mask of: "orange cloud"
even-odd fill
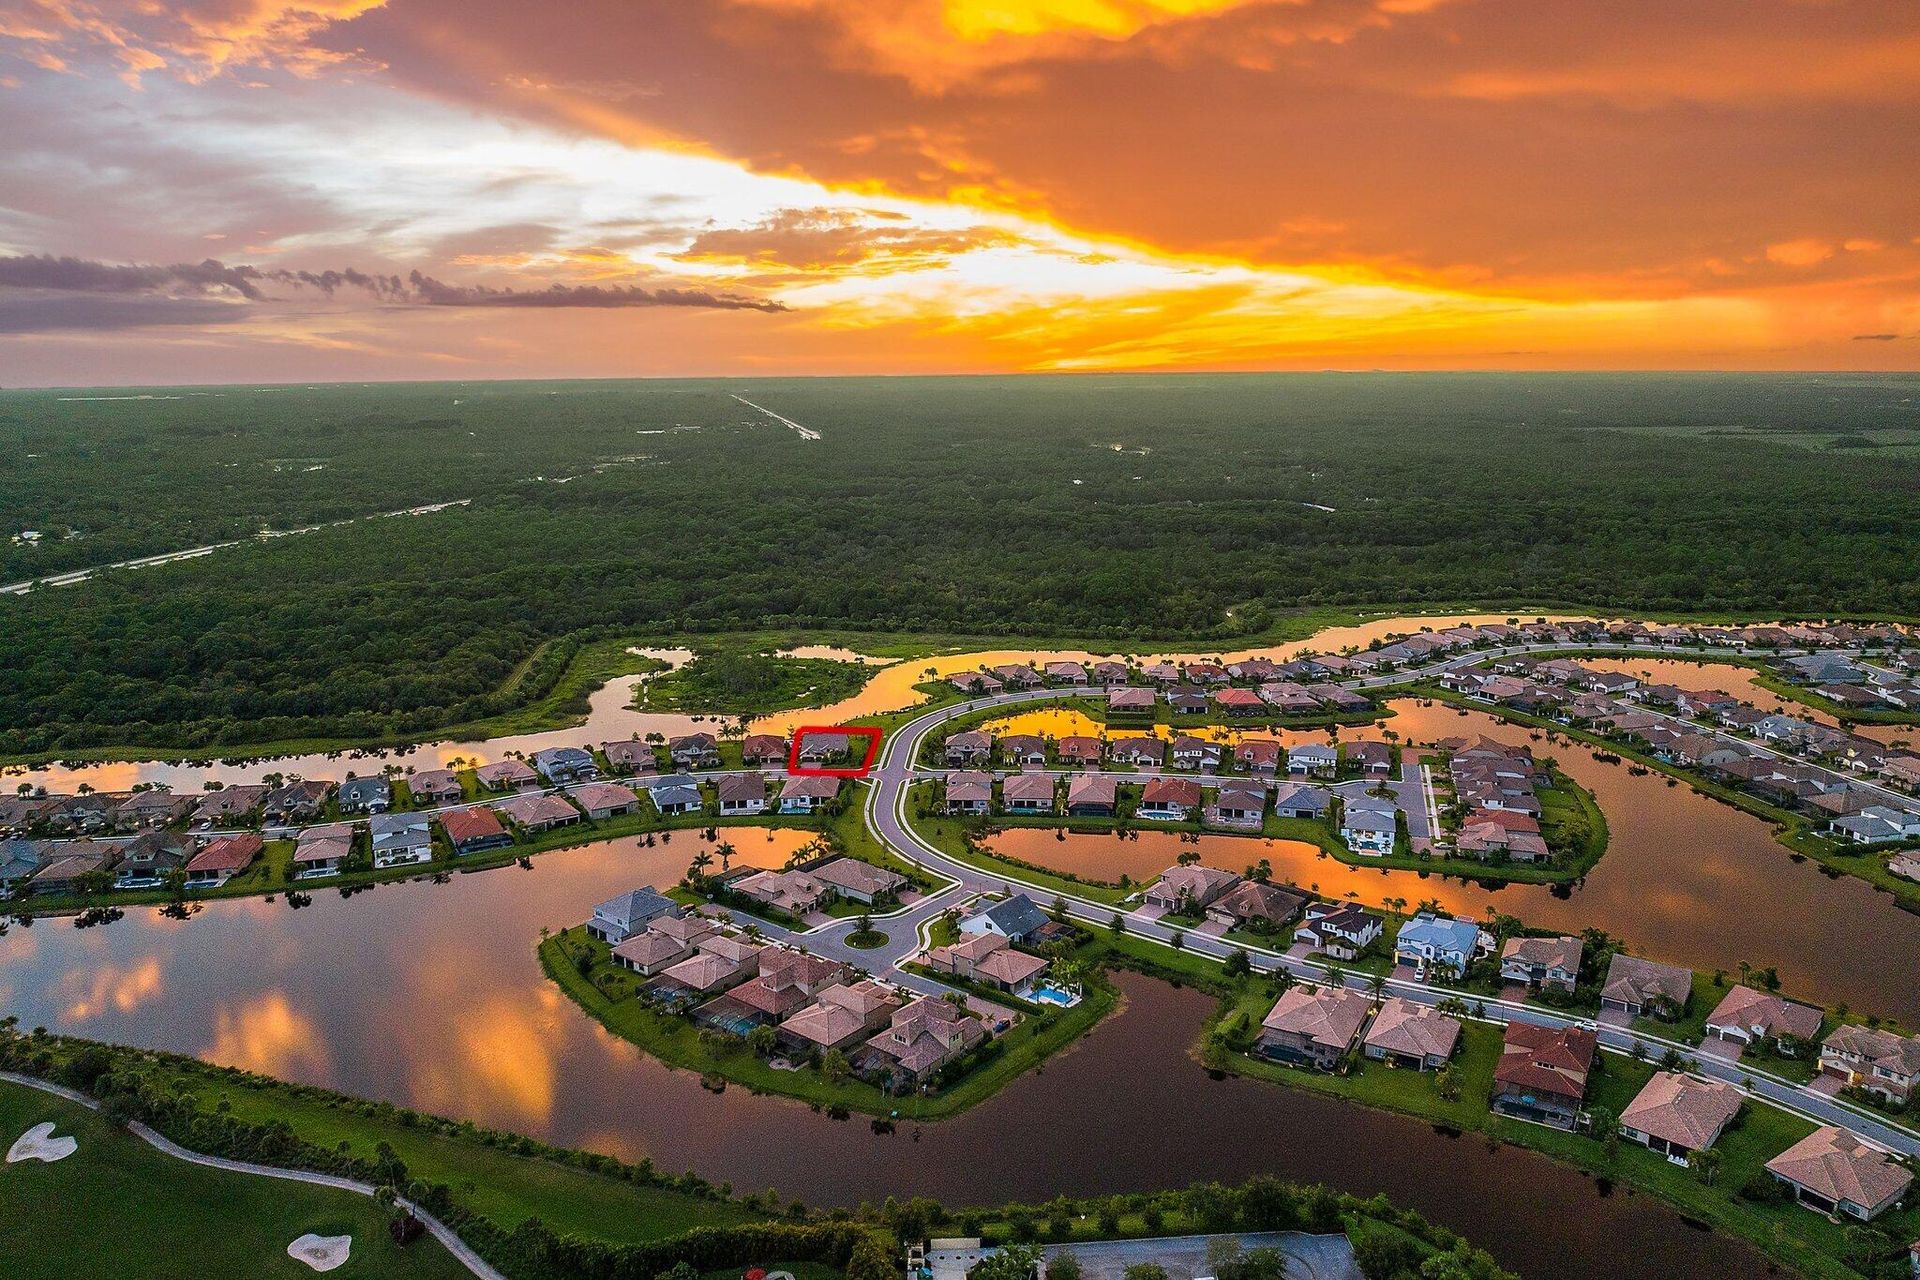
[[[325,1075],[331,1061],[325,1042],[307,1016],[295,1010],[283,992],[272,991],[234,1007],[223,1007],[217,1012],[214,1038],[199,1055],[217,1063],[284,1078]]]

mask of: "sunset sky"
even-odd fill
[[[0,0],[0,385],[412,378],[1197,369],[1536,368],[1920,369],[1920,4],[1829,0],[839,0]]]

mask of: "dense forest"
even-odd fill
[[[196,560],[0,599],[0,755],[114,744],[205,746],[313,735],[368,737],[419,732],[501,711],[558,675],[576,635],[802,627],[1219,641],[1262,634],[1282,611],[1325,605],[1463,602],[1794,616],[1920,613],[1920,459],[1904,443],[1920,425],[1920,379],[1895,377],[1275,375],[398,385],[156,392],[171,399],[74,399],[75,392],[0,392],[0,579],[24,578],[273,529],[462,498],[471,505],[250,543]],[[810,442],[731,398],[736,391],[823,434]]]

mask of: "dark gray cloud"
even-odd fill
[[[316,292],[330,299],[347,290],[389,306],[493,308],[585,308],[604,309],[678,307],[775,312],[789,310],[784,304],[762,297],[700,289],[611,284],[572,285],[557,283],[526,289],[448,283],[416,270],[404,276],[346,268],[321,270],[266,269],[208,259],[198,263],[158,264],[116,264],[65,256],[21,255],[0,258],[0,332],[28,332],[45,329],[117,329],[149,324],[203,323],[245,318],[253,303],[287,300],[284,290]]]
[[[1853,335],[1853,341],[1890,342],[1899,340],[1901,335],[1894,333],[1874,333],[1870,334]]]

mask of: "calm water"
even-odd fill
[[[1920,988],[1914,983],[1914,957],[1920,954],[1920,919],[1855,877],[1830,878],[1813,862],[1796,863],[1763,821],[1680,786],[1668,787],[1662,775],[1633,776],[1624,765],[1601,765],[1584,745],[1532,739],[1530,731],[1483,714],[1400,700],[1385,723],[1410,743],[1480,734],[1548,756],[1595,795],[1610,825],[1610,847],[1593,872],[1574,888],[1516,884],[1494,887],[1432,875],[1350,867],[1301,842],[1206,835],[1198,845],[1180,843],[1177,833],[1147,831],[1125,842],[1107,834],[1068,835],[1032,828],[1003,830],[991,846],[1030,862],[1106,880],[1149,877],[1173,863],[1182,851],[1198,849],[1207,863],[1238,872],[1265,856],[1280,880],[1373,905],[1436,898],[1449,910],[1478,917],[1495,908],[1536,926],[1577,932],[1587,926],[1602,928],[1647,954],[1705,970],[1735,968],[1740,960],[1777,967],[1791,992],[1920,1023]]]
[[[84,930],[48,920],[0,940],[0,1007],[58,1030],[167,1049],[615,1153],[828,1205],[920,1192],[956,1204],[1152,1188],[1266,1172],[1388,1195],[1468,1234],[1519,1269],[1552,1255],[1555,1273],[1580,1280],[1663,1273],[1745,1280],[1768,1274],[1757,1254],[1693,1228],[1651,1198],[1597,1189],[1594,1182],[1542,1158],[1313,1095],[1240,1080],[1212,1081],[1187,1054],[1212,1001],[1196,992],[1123,975],[1127,1007],[1076,1047],[955,1120],[876,1135],[864,1119],[836,1122],[799,1104],[731,1089],[718,1096],[606,1034],[541,977],[533,952],[541,928],[576,923],[594,902],[628,886],[676,877],[697,846],[684,838],[665,848],[622,843],[542,856],[531,871],[512,868],[381,888],[346,899],[322,894],[300,911],[258,899],[217,903],[183,924],[142,909],[109,927]],[[761,851],[759,839],[736,840],[744,861]]]

